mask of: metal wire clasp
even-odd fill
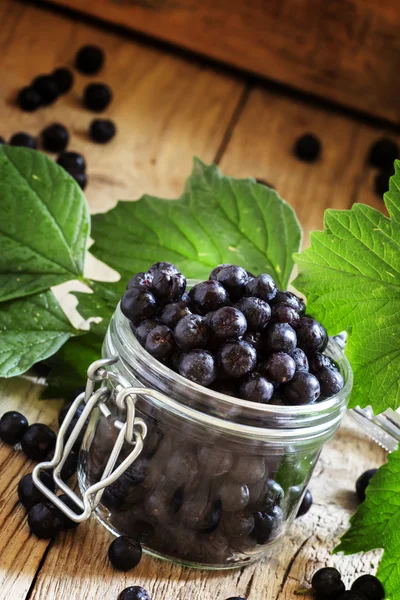
[[[122,474],[136,459],[140,454],[143,448],[143,441],[147,434],[147,425],[142,419],[135,416],[135,406],[137,394],[142,388],[126,388],[117,375],[109,372],[106,367],[118,362],[118,356],[107,359],[101,359],[91,364],[87,373],[88,377],[85,392],[79,395],[72,404],[60,428],[56,443],[54,456],[52,460],[38,464],[33,471],[33,480],[36,487],[58,508],[70,519],[77,523],[87,520],[100,501],[105,488],[119,478]],[[99,481],[88,488],[81,498],[61,479],[61,470],[81,431],[86,425],[87,419],[93,409],[97,406],[107,418],[112,414],[106,405],[112,393],[108,387],[102,386],[95,391],[96,385],[112,379],[116,386],[116,403],[118,407],[126,411],[126,421],[115,421],[115,426],[120,430],[112,451]],[[43,483],[40,478],[41,473],[48,470],[53,471],[53,478],[57,486],[81,509],[81,513],[75,512]],[[125,441],[134,447],[126,458],[114,469]],[[82,403],[86,404],[69,436],[65,439],[67,431],[75,415],[78,408]]]

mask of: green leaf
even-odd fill
[[[0,284],[0,301],[33,294],[82,275],[90,222],[86,200],[80,188],[71,176],[61,167],[41,152],[2,144],[0,148]]]
[[[354,372],[354,386],[351,401],[351,407],[371,405],[377,414],[390,407],[396,409],[400,404],[400,218],[400,162],[396,161],[396,171],[390,182],[390,190],[385,196],[385,203],[389,212],[390,219],[371,207],[356,203],[351,210],[327,210],[325,214],[324,231],[311,233],[311,247],[295,257],[299,270],[299,274],[293,285],[307,296],[309,312],[322,321],[332,336],[344,329],[350,334],[346,351]]]
[[[193,171],[186,183],[184,192],[178,200],[163,200],[146,195],[136,202],[121,202],[108,213],[95,215],[92,220],[94,244],[91,249],[92,253],[118,271],[121,276],[120,293],[124,287],[123,283],[135,272],[145,270],[154,262],[161,260],[174,262],[186,276],[192,278],[206,278],[212,268],[221,263],[232,263],[240,265],[252,272],[266,272],[272,275],[279,287],[286,288],[293,268],[292,253],[299,250],[301,239],[301,229],[293,210],[275,191],[262,184],[257,184],[254,179],[234,179],[223,175],[215,165],[208,166],[195,158]]]
[[[18,299],[0,304],[0,377],[10,377],[19,375],[25,372],[34,364],[51,356],[76,332],[64,314],[52,292],[48,291],[25,299]]]
[[[389,455],[387,462],[370,481],[366,493],[366,499],[360,506],[357,512],[351,519],[351,527],[343,536],[340,543],[335,552],[343,551],[346,555],[380,548],[385,550],[377,573],[378,577],[385,587],[386,597],[392,600],[400,600],[400,449]]]

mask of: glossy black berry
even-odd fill
[[[249,277],[246,270],[241,267],[234,265],[221,265],[215,274],[215,269],[212,273],[217,281],[223,285],[232,300],[237,300],[244,294],[246,285],[248,281]]]
[[[274,391],[274,385],[265,377],[258,373],[251,373],[242,383],[239,390],[240,398],[259,403],[268,403],[272,398]]]
[[[215,360],[212,354],[206,350],[192,350],[191,352],[182,355],[179,365],[179,371],[180,375],[202,386],[209,386],[216,380],[217,372]]]
[[[299,137],[296,141],[293,148],[293,152],[296,157],[301,161],[311,163],[316,161],[319,157],[321,153],[322,147],[321,142],[315,134],[311,133],[306,133]]]
[[[313,501],[313,499],[310,490],[307,489],[299,508],[296,517],[297,518],[301,517],[308,513],[312,505]]]
[[[152,291],[156,297],[164,302],[172,302],[180,299],[186,288],[186,278],[180,273],[171,273],[167,271],[158,270],[153,273]]]
[[[139,586],[132,586],[123,590],[118,596],[118,600],[152,600],[149,594],[143,587]]]
[[[145,348],[151,355],[158,359],[164,359],[171,355],[175,347],[175,343],[173,333],[171,329],[165,325],[158,325],[149,332],[146,339]]]
[[[89,110],[96,112],[101,112],[106,109],[109,105],[112,99],[112,92],[110,87],[105,84],[101,83],[92,83],[85,88],[83,101],[85,107]]]
[[[309,371],[309,364],[308,359],[304,351],[299,348],[296,348],[292,353],[291,351],[290,355],[293,359],[295,363],[297,372],[298,371],[307,372]]]
[[[91,123],[89,129],[89,134],[91,138],[94,142],[103,144],[109,142],[115,136],[116,132],[116,127],[113,121],[109,119],[94,119]]]
[[[65,94],[72,88],[74,81],[74,77],[72,72],[68,68],[62,67],[54,70],[52,76],[56,84],[60,95]]]
[[[198,312],[204,315],[209,312],[217,310],[223,306],[227,305],[229,302],[229,297],[227,292],[223,286],[218,282],[213,280],[209,280],[200,283],[196,285],[190,290],[189,295],[194,304],[195,307]]]
[[[57,84],[53,76],[47,75],[40,75],[34,79],[32,83],[32,87],[39,93],[41,105],[46,106],[51,104],[59,97],[59,92]]]
[[[342,375],[337,369],[333,369],[324,367],[316,375],[316,376],[320,384],[321,396],[327,398],[335,395],[339,393],[342,389],[344,385],[344,380]]]
[[[384,170],[380,171],[375,175],[374,180],[374,191],[376,195],[382,199],[384,195],[389,189],[389,183],[390,179],[393,174],[393,169],[388,170]]]
[[[28,422],[24,415],[16,411],[11,411],[4,413],[0,420],[0,440],[8,444],[13,446],[21,441],[21,438],[28,428]]]
[[[254,513],[254,528],[251,533],[251,537],[255,539],[257,543],[262,545],[267,543],[271,537],[273,533],[279,526],[282,520],[282,512],[279,506],[276,505],[267,511],[258,511]]]
[[[85,172],[86,168],[86,163],[84,158],[81,154],[71,151],[62,152],[57,159],[57,163],[70,173],[70,171],[79,172]]]
[[[59,510],[52,504],[47,502],[46,502],[41,502],[36,504],[29,510],[28,517],[28,524],[31,532],[39,538],[42,539],[49,539],[54,537],[62,530],[63,524],[63,520]]]
[[[17,101],[18,105],[20,109],[26,112],[32,112],[36,110],[40,107],[41,103],[41,98],[39,93],[31,86],[28,86],[21,89],[18,94]]]
[[[261,332],[256,332],[248,331],[243,335],[243,340],[249,343],[256,349],[257,353],[261,353],[263,348],[263,341]]]
[[[138,288],[128,288],[122,298],[120,306],[122,312],[127,318],[135,323],[145,319],[154,317],[157,310],[157,303],[155,297],[151,292]]]
[[[357,479],[356,484],[356,493],[360,502],[364,501],[366,497],[366,490],[372,477],[376,474],[378,469],[374,468],[366,471]]]
[[[259,298],[267,302],[271,301],[275,296],[277,292],[276,284],[271,276],[267,274],[262,274],[254,278],[250,278],[246,286],[246,292],[248,296],[254,296]]]
[[[293,293],[288,291],[284,291],[278,290],[275,296],[271,302],[271,304],[283,304],[291,307],[295,310],[302,316],[305,311],[305,305],[304,300]]]
[[[150,267],[148,271],[149,273],[154,275],[155,273],[159,271],[163,271],[167,272],[171,274],[180,272],[179,271],[179,269],[173,264],[168,262],[162,261],[155,263]]]
[[[284,403],[288,405],[298,405],[314,403],[320,397],[320,386],[318,381],[315,376],[309,373],[302,372],[298,372],[294,375],[293,379],[283,386],[282,391],[284,398]]]
[[[308,359],[309,367],[310,372],[316,375],[320,372],[325,369],[338,369],[338,368],[335,362],[327,356],[319,352],[308,355]]]
[[[45,128],[41,133],[41,137],[43,148],[48,151],[53,152],[59,152],[64,151],[68,144],[69,140],[69,134],[67,128],[63,125],[59,123],[53,123]]]
[[[264,329],[270,320],[271,314],[271,308],[267,302],[257,297],[244,297],[235,306],[243,313],[246,318],[249,331],[260,331]]]
[[[56,441],[56,435],[52,429],[41,423],[36,423],[29,426],[23,435],[21,441],[21,446],[23,451],[27,457],[35,461],[44,461],[49,452],[50,452],[54,449]]]
[[[74,179],[83,191],[86,187],[88,180],[86,173],[79,171],[77,171],[72,169],[68,171],[69,175]]]
[[[345,586],[337,569],[329,567],[326,567],[319,570],[313,575],[312,582],[312,587],[318,599],[336,600],[342,594],[345,592]]]
[[[234,342],[228,342],[219,349],[217,357],[219,365],[227,377],[238,378],[243,377],[252,371],[256,364],[257,355],[256,351],[252,345],[244,341],[238,341]]]
[[[66,459],[61,471],[61,477],[63,481],[67,481],[77,472],[78,462],[78,456],[77,451],[71,450]],[[51,455],[50,461],[52,457]]]
[[[291,356],[283,352],[277,352],[269,356],[262,364],[262,369],[260,365],[260,371],[271,381],[278,383],[285,383],[291,380],[295,374],[296,368],[295,362]]]
[[[137,566],[141,560],[142,554],[142,548],[139,542],[127,536],[120,536],[113,541],[109,547],[108,556],[111,563],[116,569],[123,571],[127,571]]]
[[[140,344],[144,347],[146,343],[147,336],[153,329],[159,325],[158,321],[154,319],[146,319],[142,321],[135,331],[135,335]]]
[[[385,592],[383,586],[377,577],[367,574],[360,577],[355,580],[351,587],[351,591],[355,592],[367,600],[384,600],[385,596]]]
[[[39,490],[35,485],[33,481],[32,474],[30,473],[21,478],[18,484],[18,496],[19,500],[24,507],[29,510],[38,503],[47,501],[47,499]],[[40,476],[40,478],[44,485],[53,492],[55,491],[55,483],[52,476],[48,473],[43,471]]]
[[[373,143],[370,150],[368,158],[368,163],[374,167],[385,170],[393,170],[394,161],[399,157],[399,148],[396,142],[389,138],[382,138]]]
[[[126,289],[133,287],[144,289],[151,291],[152,284],[153,280],[153,275],[148,272],[138,272],[129,280],[127,284]]]
[[[266,349],[269,353],[280,352],[284,352],[289,354],[295,350],[297,342],[296,332],[288,323],[272,323],[267,326],[264,338]]]
[[[36,140],[32,135],[22,132],[17,133],[13,134],[8,143],[13,146],[23,147],[32,149],[36,149],[37,145]]]
[[[230,340],[238,339],[246,332],[247,326],[247,322],[243,313],[239,310],[237,308],[225,306],[215,311],[210,320],[210,325],[213,338],[219,342]]]
[[[98,73],[103,66],[104,65],[105,57],[103,50],[99,47],[94,45],[87,45],[80,48],[76,55],[75,60],[75,66],[77,70],[84,74],[92,75]]]
[[[285,304],[279,303],[272,306],[271,318],[271,322],[276,322],[287,323],[295,328],[298,323],[300,319],[299,313],[292,307]]]
[[[210,336],[210,329],[204,317],[196,314],[191,314],[182,318],[175,327],[174,334],[175,340],[179,347],[186,351],[193,349],[206,347]]]
[[[82,511],[82,509],[74,503],[74,502],[70,497],[65,494],[63,494],[58,497],[69,508],[76,514],[79,515]],[[78,527],[79,523],[76,522],[69,518],[61,511],[59,511],[61,515],[62,523],[62,529],[67,529],[65,530],[72,529]]]
[[[316,320],[310,317],[302,317],[296,327],[297,341],[298,347],[300,347],[307,355],[316,352],[323,351],[326,347],[328,340],[327,332],[323,326]]]
[[[163,310],[160,315],[160,322],[168,326],[169,327],[174,328],[181,319],[187,315],[192,314],[186,302],[182,301],[168,303]]]

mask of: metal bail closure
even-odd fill
[[[118,362],[118,356],[108,359],[103,359],[93,362],[88,369],[88,377],[85,392],[79,395],[72,404],[60,428],[56,443],[54,456],[52,460],[38,464],[33,471],[33,481],[35,485],[50,501],[70,519],[76,523],[80,523],[88,519],[99,503],[105,488],[119,478],[123,473],[136,459],[140,454],[143,448],[143,441],[147,434],[147,425],[141,418],[135,418],[135,405],[138,393],[142,392],[143,388],[125,388],[118,375],[108,372],[106,367]],[[106,404],[112,393],[108,387],[102,386],[94,391],[96,384],[112,379],[116,386],[116,403],[119,408],[126,411],[126,421],[115,421],[114,425],[120,430],[118,436],[101,477],[98,482],[87,489],[81,498],[61,479],[61,471],[66,460],[93,409],[97,406],[107,419],[111,414]],[[81,509],[82,513],[77,513],[41,482],[40,475],[43,471],[53,471],[53,478],[57,486]],[[134,447],[126,458],[114,469],[125,441]],[[86,404],[69,436],[65,439],[67,431],[75,415],[78,408],[82,403]]]

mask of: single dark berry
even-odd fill
[[[92,83],[85,88],[83,101],[85,107],[89,110],[96,112],[101,112],[107,108],[110,103],[112,99],[112,92],[110,87],[105,84],[101,83]]]
[[[30,473],[21,478],[18,484],[18,496],[19,500],[24,507],[29,510],[30,509],[41,502],[47,502],[47,498],[39,490],[35,485],[33,481],[32,474]],[[53,492],[55,492],[55,483],[52,476],[47,472],[43,471],[40,476],[40,478],[44,485]]]
[[[299,349],[301,348],[296,348],[292,353],[291,351],[290,355],[293,359],[295,363],[296,367],[296,371],[308,372],[309,370],[309,363],[306,355],[303,350]]]
[[[209,278],[209,280],[217,280],[217,277],[220,271],[225,268],[232,266],[229,264],[220,264],[211,271]]]
[[[297,518],[304,516],[310,510],[311,506],[312,506],[313,500],[310,490],[307,489],[299,508],[296,517]]]
[[[72,72],[68,68],[62,67],[54,70],[52,76],[56,84],[60,95],[65,94],[72,88],[74,81],[74,77]]]
[[[248,296],[254,296],[262,299],[267,302],[271,301],[275,296],[277,292],[276,284],[271,276],[267,274],[262,274],[257,277],[250,279],[249,280],[246,286],[246,292]]]
[[[296,141],[293,148],[293,153],[299,160],[310,163],[315,162],[319,157],[321,153],[322,147],[321,142],[315,134],[311,133],[306,133],[299,137]]]
[[[46,502],[41,502],[36,504],[29,510],[28,517],[28,524],[31,532],[39,538],[42,539],[49,539],[54,537],[62,530],[63,522],[60,512],[54,505]]]
[[[57,163],[70,173],[70,171],[77,172],[85,172],[86,168],[86,163],[84,158],[81,154],[71,151],[62,152],[57,159]]]
[[[23,435],[21,441],[21,446],[23,451],[27,457],[35,461],[43,461],[50,451],[54,449],[56,441],[56,435],[52,429],[41,423],[36,423],[29,426]]]
[[[246,332],[247,326],[247,322],[245,317],[241,311],[233,307],[225,306],[215,311],[211,318],[211,322],[210,324],[213,338],[219,342],[230,340],[238,339]]]
[[[13,446],[21,441],[21,438],[28,428],[28,422],[24,415],[16,411],[11,411],[4,413],[0,420],[0,440],[8,444]]]
[[[140,321],[145,319],[154,317],[157,310],[157,303],[153,294],[149,291],[143,290],[139,288],[128,288],[122,297],[120,305],[122,313],[130,320],[136,324]]]
[[[180,273],[171,273],[167,271],[158,270],[153,273],[152,291],[156,297],[164,302],[172,302],[180,299],[186,288],[186,278]]]
[[[35,138],[29,134],[23,132],[20,132],[13,134],[8,143],[13,146],[23,147],[32,149],[36,149],[37,145]]]
[[[39,93],[31,86],[28,86],[21,89],[18,94],[17,102],[20,109],[27,112],[32,112],[36,110],[40,107],[41,103],[41,98]]]
[[[399,148],[396,142],[389,138],[382,138],[373,143],[370,150],[368,158],[368,163],[374,167],[385,170],[393,170],[394,161],[399,157]]]
[[[378,578],[372,575],[368,574],[361,576],[355,580],[351,587],[351,591],[355,592],[367,600],[384,600],[385,596],[384,588]]]
[[[34,79],[32,83],[32,87],[39,93],[41,105],[46,106],[51,104],[59,97],[59,92],[57,84],[53,76],[47,75],[40,75]]]
[[[251,373],[242,383],[239,390],[240,398],[251,401],[261,403],[268,403],[272,398],[274,391],[274,385],[259,373]]]
[[[298,312],[291,306],[279,303],[272,305],[271,321],[274,322],[289,323],[294,329],[300,320],[300,316]]]
[[[123,571],[127,571],[137,566],[141,560],[142,552],[142,548],[139,542],[127,536],[119,536],[110,545],[108,553],[109,559],[114,568]]]
[[[190,290],[189,295],[194,304],[196,309],[203,315],[209,312],[217,310],[223,306],[227,305],[229,302],[229,297],[227,292],[223,286],[218,282],[209,280],[200,283],[196,285]]]
[[[319,569],[313,576],[312,581],[312,587],[318,599],[337,600],[345,591],[345,586],[342,581],[341,576],[338,570],[330,567]]]
[[[186,316],[192,314],[186,302],[182,301],[178,301],[166,305],[159,317],[161,322],[169,327],[174,328],[181,319]]]
[[[127,284],[126,289],[133,287],[144,289],[151,291],[152,284],[153,280],[153,275],[147,272],[139,272],[130,279]]]
[[[293,293],[288,291],[282,291],[278,290],[275,296],[271,302],[271,304],[283,304],[292,308],[302,316],[305,311],[305,305],[304,300]]]
[[[319,352],[317,352],[312,354],[308,355],[308,359],[309,369],[312,374],[316,375],[325,369],[334,369],[339,370],[335,362],[327,356]]]
[[[67,128],[63,125],[59,123],[53,123],[45,128],[41,133],[42,144],[45,150],[52,152],[59,152],[64,151],[68,144],[69,140],[69,134]]]
[[[307,355],[316,352],[325,350],[328,340],[328,336],[324,327],[316,320],[310,317],[302,317],[296,327],[297,341],[298,347],[300,347]]]
[[[86,187],[88,179],[86,173],[79,171],[77,171],[72,169],[68,171],[69,175],[74,179],[83,191]]]
[[[389,170],[384,170],[377,173],[374,178],[374,191],[376,195],[382,199],[384,195],[389,189],[389,181],[393,174],[393,169]]]
[[[298,405],[314,403],[320,397],[320,386],[318,381],[315,376],[309,373],[301,372],[296,372],[293,379],[283,386],[282,391],[284,398],[284,403],[288,405]]]
[[[260,331],[264,329],[270,320],[271,314],[271,308],[267,302],[257,297],[247,297],[242,299],[235,305],[244,315],[246,317],[248,329],[251,331]]]
[[[77,70],[84,74],[92,75],[98,73],[103,66],[104,65],[105,57],[103,50],[100,47],[92,45],[87,45],[80,48],[76,55],[75,60],[75,66]]]
[[[296,332],[288,323],[272,323],[267,326],[264,338],[266,350],[271,353],[278,352],[284,352],[289,354],[295,350],[297,342]]]
[[[295,362],[291,356],[283,352],[277,352],[269,356],[267,360],[262,363],[262,368],[260,364],[260,372],[264,374],[269,380],[278,383],[285,383],[291,380],[295,374],[296,368]]]
[[[237,378],[243,377],[252,371],[256,365],[257,353],[253,346],[244,341],[238,341],[234,342],[228,342],[219,349],[217,357],[219,364],[223,371],[228,377]]]
[[[123,590],[118,596],[118,600],[152,600],[149,594],[143,587],[139,586],[132,586]]]
[[[179,273],[179,269],[173,264],[168,262],[162,261],[160,262],[155,263],[149,268],[148,272],[153,275],[158,271],[162,271],[170,273],[170,274]]]
[[[171,329],[165,325],[158,325],[149,332],[146,339],[145,348],[151,355],[158,359],[166,358],[171,355],[175,347],[175,343],[173,333]]]
[[[316,376],[320,384],[321,396],[328,398],[337,394],[340,392],[344,385],[344,381],[343,377],[340,372],[336,369],[332,369],[325,367],[318,372]]]
[[[204,317],[196,314],[191,314],[182,318],[175,327],[174,334],[175,340],[179,347],[186,351],[197,348],[205,348],[210,336],[210,329]]]
[[[135,335],[141,345],[145,348],[146,340],[148,335],[153,329],[159,325],[159,322],[155,319],[147,319],[142,321],[135,331]]]
[[[376,474],[378,469],[374,468],[366,471],[357,479],[356,484],[356,493],[360,502],[364,501],[366,497],[366,490],[372,477]]]
[[[61,471],[61,477],[63,481],[67,481],[77,472],[78,462],[78,456],[77,451],[71,450],[66,459]],[[51,455],[50,461],[52,457]]]
[[[95,119],[91,122],[89,130],[89,134],[91,138],[94,142],[103,144],[109,142],[115,136],[116,132],[116,127],[113,121],[109,119]]]
[[[263,341],[261,332],[256,332],[248,331],[243,335],[243,340],[249,343],[256,349],[257,353],[261,353],[263,348]]]
[[[254,513],[254,528],[251,533],[251,537],[255,539],[257,543],[262,545],[267,543],[281,523],[282,519],[282,511],[279,506],[275,505],[267,511],[258,511]]]
[[[179,365],[179,371],[180,375],[202,386],[209,386],[215,381],[217,374],[215,360],[212,354],[205,350],[194,350],[182,356]]]
[[[65,494],[59,496],[60,500],[77,515],[81,513],[82,509],[78,506],[75,503],[70,497]],[[76,528],[79,524],[66,516],[62,511],[59,511],[61,515],[62,523],[62,528],[67,530]]]
[[[245,291],[245,287],[249,277],[246,270],[241,267],[233,265],[221,265],[217,273],[213,272],[216,280],[224,286],[232,300],[236,300],[242,297]]]

